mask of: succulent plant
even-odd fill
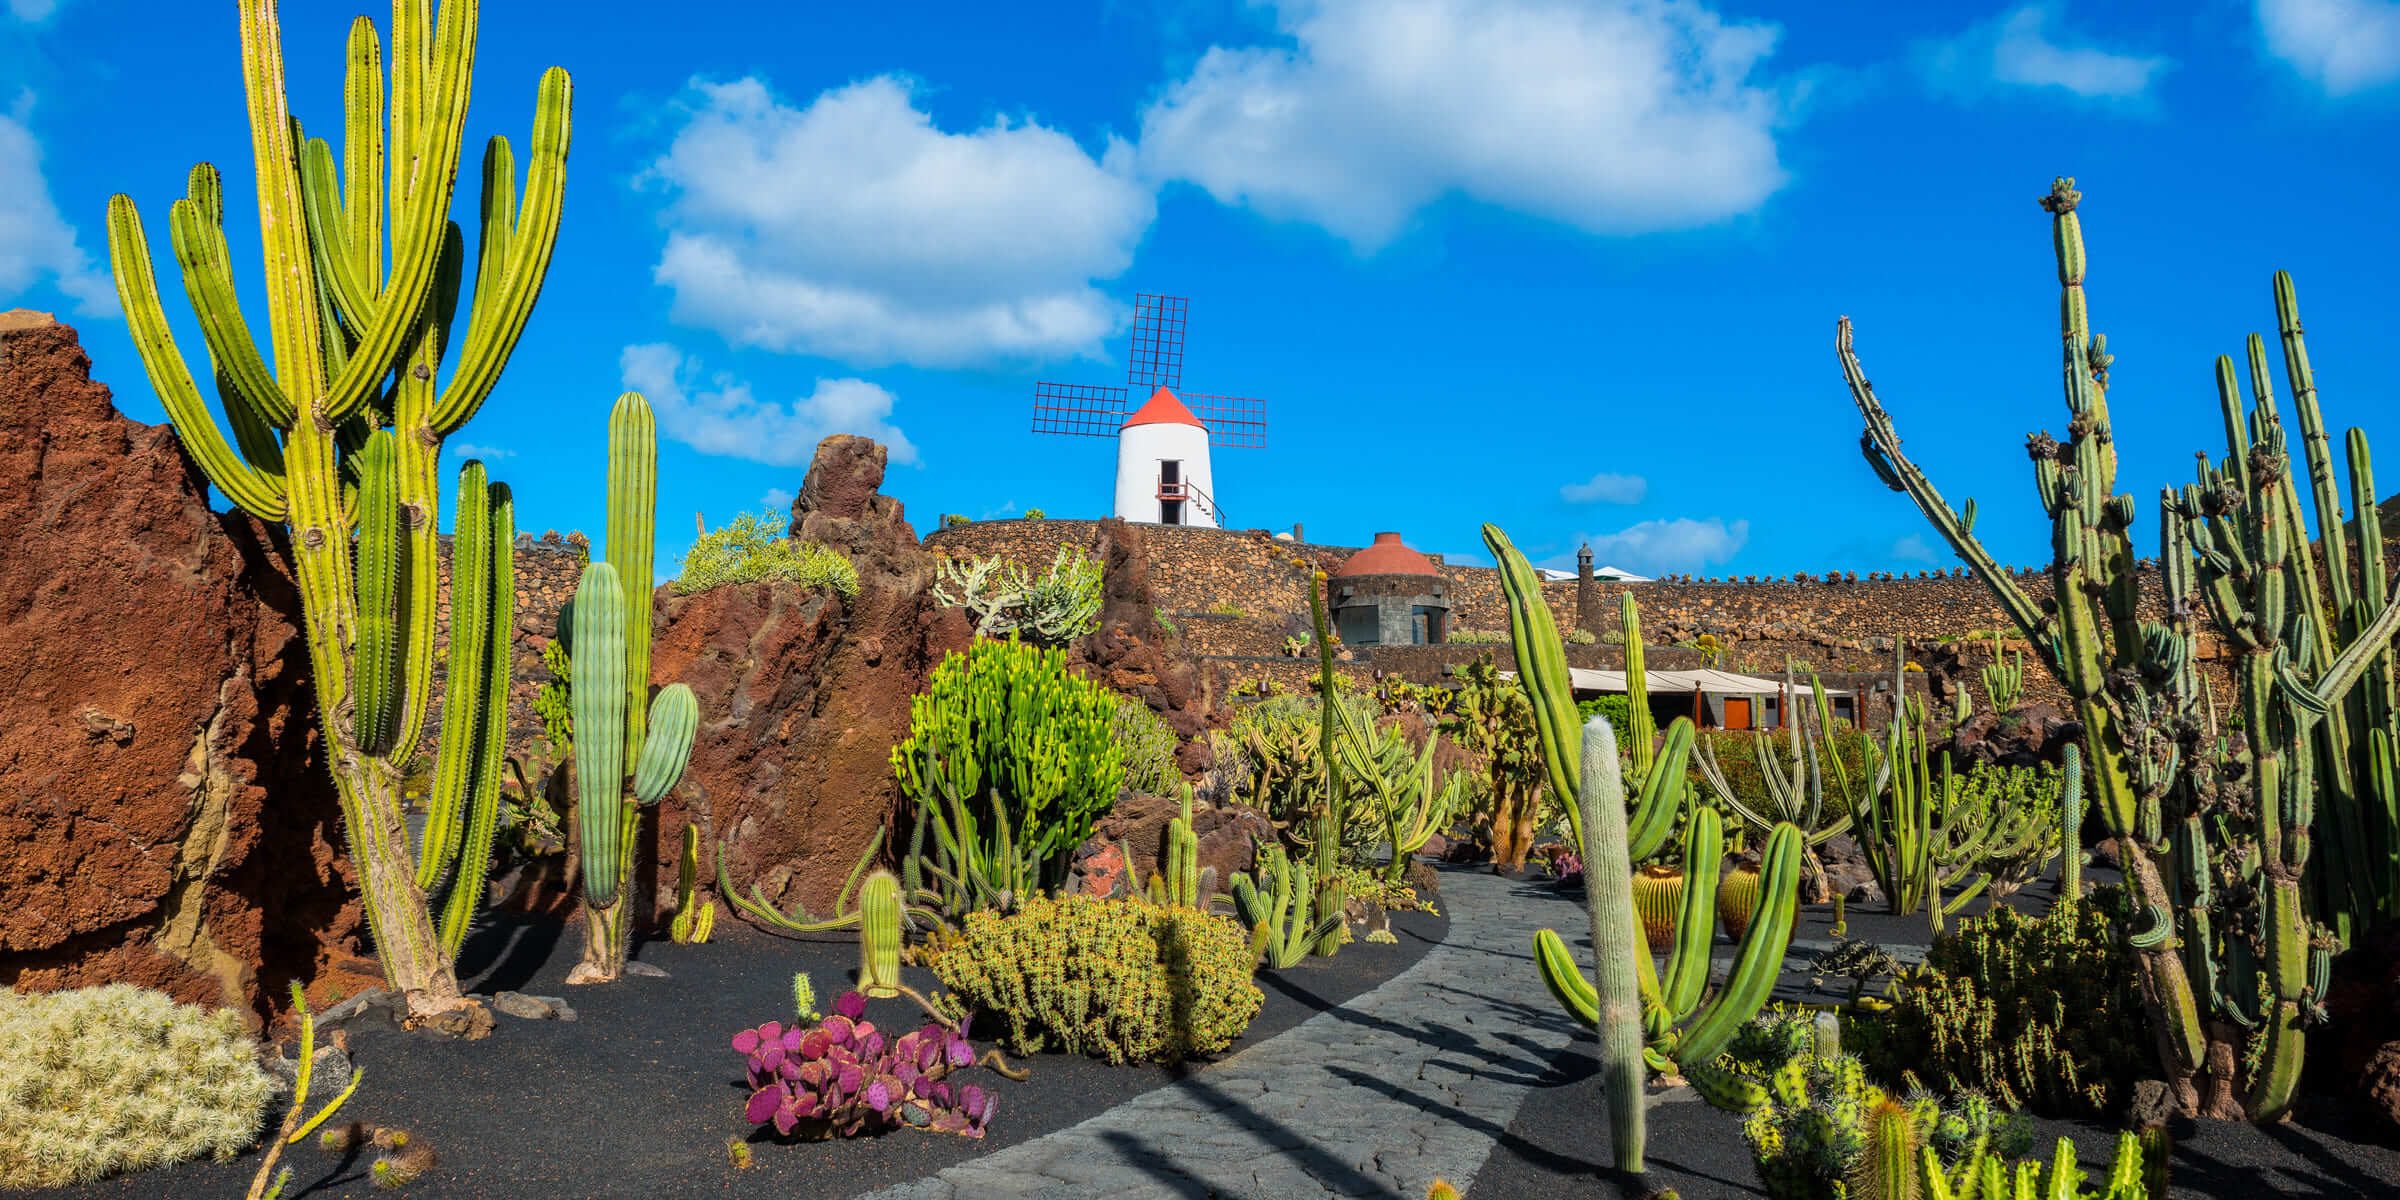
[[[976,1062],[976,1050],[964,1035],[935,1021],[899,1037],[888,1037],[865,1017],[866,999],[853,990],[836,999],[834,1012],[811,1027],[771,1021],[733,1036],[732,1049],[745,1057],[751,1095],[744,1114],[753,1124],[772,1125],[780,1136],[810,1138],[852,1137],[905,1128],[982,1138],[995,1108],[995,1096],[976,1084],[954,1084],[947,1076]]]

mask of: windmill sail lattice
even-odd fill
[[[1170,389],[1207,429],[1211,447],[1226,449],[1260,449],[1266,445],[1265,401],[1252,397],[1181,392],[1188,298],[1146,293],[1137,295],[1125,386],[1048,382],[1037,383],[1032,416],[1033,433],[1115,438],[1130,411],[1129,402],[1147,398],[1158,388]]]

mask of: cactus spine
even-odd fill
[[[203,396],[165,318],[139,213],[128,195],[111,198],[108,221],[111,261],[129,328],[151,381],[193,462],[240,508],[290,528],[313,686],[364,905],[387,984],[423,1016],[461,1006],[453,967],[403,831],[400,778],[422,737],[432,699],[442,440],[468,421],[494,387],[534,304],[556,239],[568,142],[571,85],[555,67],[542,77],[522,202],[508,141],[495,137],[486,150],[479,261],[469,316],[457,312],[465,241],[450,221],[476,37],[476,5],[393,4],[390,86],[374,24],[361,17],[350,29],[342,158],[290,120],[278,14],[273,0],[243,0],[238,24],[257,178],[271,354],[262,353],[238,304],[225,232],[222,180],[213,166],[194,168],[168,222],[224,408],[224,424]],[[497,693],[477,671],[451,677],[445,715]],[[483,741],[474,735],[442,739],[442,754],[470,755]],[[453,790],[480,774],[470,763],[450,769]],[[457,353],[448,381],[436,378],[446,349]]]
[[[890,997],[900,995],[901,898],[899,880],[887,870],[877,869],[868,876],[862,889],[860,903],[861,922],[859,985],[862,994],[871,998]]]
[[[2350,431],[2353,516],[2345,521],[2290,278],[2275,276],[2276,314],[2324,556],[2320,578],[2263,339],[2250,339],[2248,404],[2231,359],[2218,360],[2217,383],[2227,456],[2203,463],[2199,482],[2162,495],[2158,530],[2166,619],[2144,621],[2130,529],[2138,512],[2133,496],[2115,493],[2116,439],[2105,400],[2111,357],[2088,321],[2079,193],[2062,177],[2042,203],[2053,219],[2070,436],[2029,439],[2037,492],[2053,527],[2052,595],[2062,599],[2048,612],[1989,553],[1901,447],[1897,431],[1854,354],[1847,319],[1837,327],[1837,352],[1867,430],[1861,444],[1879,477],[1909,498],[1991,590],[2066,692],[2085,728],[2086,774],[2102,821],[2121,846],[2139,917],[2128,935],[2142,970],[2141,992],[2176,1103],[2196,1115],[2274,1120],[2289,1110],[2303,1055],[2302,1016],[2321,1003],[2328,958],[2356,926],[2400,912],[2400,799],[2389,766],[2400,723],[2393,687],[2400,606],[2387,594],[2364,434]],[[2192,651],[2194,616],[2205,608],[2233,651],[2243,723],[2237,736],[2220,736]],[[2261,1028],[2252,1071],[2234,1029]],[[2315,842],[2329,846],[2324,862],[2310,862]]]
[[[570,688],[575,737],[577,816],[587,936],[583,959],[570,973],[568,983],[609,982],[621,975],[631,931],[632,907],[622,903],[634,869],[630,850],[636,840],[640,811],[672,790],[686,768],[698,722],[697,699],[686,685],[674,683],[649,696],[648,655],[655,502],[655,428],[647,401],[630,391],[618,398],[610,421],[608,558],[587,564],[572,603],[573,675]]]

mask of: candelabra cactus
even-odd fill
[[[649,405],[639,393],[628,392],[618,399],[610,421],[608,558],[587,564],[571,603],[571,652],[575,666],[571,689],[575,742],[575,790],[587,935],[583,959],[570,973],[568,983],[608,983],[621,975],[631,928],[631,906],[624,903],[641,808],[655,803],[677,784],[688,762],[698,722],[698,700],[687,686],[676,682],[649,696],[648,661],[655,502],[655,424]]]
[[[2085,731],[2085,773],[2102,820],[2118,843],[2141,918],[2131,935],[2163,1070],[2182,1109],[2214,1116],[2274,1120],[2289,1109],[2303,1057],[2302,1019],[2321,1003],[2328,954],[2358,923],[2400,913],[2400,791],[2390,766],[2400,736],[2393,645],[2400,619],[2384,570],[2365,435],[2349,433],[2352,516],[2345,518],[2290,279],[2278,273],[2274,288],[2286,376],[2293,390],[2322,551],[2322,581],[2261,339],[2251,339],[2248,408],[2230,359],[2218,360],[2218,393],[2228,455],[2203,464],[2199,482],[2162,495],[2159,540],[2165,619],[2144,620],[2131,532],[2138,506],[2116,490],[2116,441],[2106,397],[2111,356],[2088,322],[2079,193],[2062,177],[2047,196],[2058,268],[2068,438],[2029,438],[2037,490],[2053,530],[2052,603],[2037,602],[1973,535],[1973,504],[1955,511],[1901,447],[1897,431],[1853,352],[1847,318],[1837,328],[1837,351],[1866,428],[1861,447],[1884,482],[1905,494],[1990,589],[2063,689]],[[2237,734],[2217,736],[2194,658],[2194,616],[2205,607],[2234,654],[2243,724]],[[2233,1029],[2255,1027],[2255,1067],[2245,1072]],[[2324,862],[2309,861],[2318,840],[2330,847]]]
[[[505,551],[493,549],[482,563],[454,561],[453,635],[436,802],[446,824],[427,833],[436,863],[413,862],[402,819],[401,774],[422,739],[433,692],[441,447],[491,393],[535,303],[556,238],[569,140],[569,77],[554,67],[541,78],[523,200],[509,143],[495,137],[485,151],[483,217],[470,317],[457,311],[466,241],[450,220],[476,37],[475,5],[394,4],[389,88],[376,29],[362,16],[350,27],[342,156],[291,120],[276,4],[243,0],[239,31],[257,173],[271,357],[255,344],[234,289],[220,176],[212,165],[195,167],[169,221],[232,437],[203,398],[163,313],[140,216],[128,195],[112,197],[108,220],[111,259],[134,344],[188,455],[237,507],[290,529],[314,691],[362,898],[386,981],[420,1019],[463,1007],[451,959],[478,895],[489,804],[477,789],[498,770],[481,762],[505,687],[505,649],[476,660],[477,647],[507,643]],[[477,474],[465,505],[505,515],[507,501]],[[456,896],[437,931],[425,890],[447,878]],[[435,377],[446,350],[458,364],[446,383]]]
[[[1330,957],[1338,951],[1347,917],[1347,890],[1338,873],[1339,840],[1347,822],[1351,774],[1338,749],[1338,713],[1344,710],[1334,670],[1334,645],[1327,614],[1327,576],[1320,570],[1312,576],[1312,624],[1319,651],[1320,671],[1319,754],[1323,764],[1325,791],[1317,810],[1313,833],[1314,872],[1300,875],[1299,893],[1312,899],[1310,911],[1320,932],[1313,941],[1313,954]]]
[[[1813,671],[1809,680],[1816,721],[1812,729],[1801,708],[1783,723],[1789,759],[1776,751],[1773,736],[1755,731],[1752,736],[1753,758],[1767,793],[1767,804],[1755,807],[1742,799],[1725,775],[1713,751],[1705,743],[1696,745],[1695,761],[1718,804],[1746,829],[1763,837],[1778,823],[1791,823],[1804,832],[1803,880],[1811,896],[1821,896],[1828,888],[1815,847],[1852,828],[1855,814],[1865,806],[1880,766],[1870,742],[1862,772],[1855,778],[1826,733],[1835,727],[1829,699],[1821,680]],[[1787,693],[1793,676],[1787,663]]]
[[[1996,713],[2004,715],[2013,710],[2022,699],[2024,687],[2024,667],[2022,651],[2015,651],[2009,659],[1998,658],[1981,669],[1981,678]]]

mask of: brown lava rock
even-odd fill
[[[159,988],[183,1000],[269,1012],[293,978],[357,986],[374,968],[358,958],[359,909],[350,895],[330,777],[316,758],[314,706],[297,602],[280,533],[244,515],[211,511],[207,486],[168,427],[143,425],[117,413],[72,330],[41,313],[0,313],[0,505],[0,771],[0,984],[39,990],[121,981]]]

